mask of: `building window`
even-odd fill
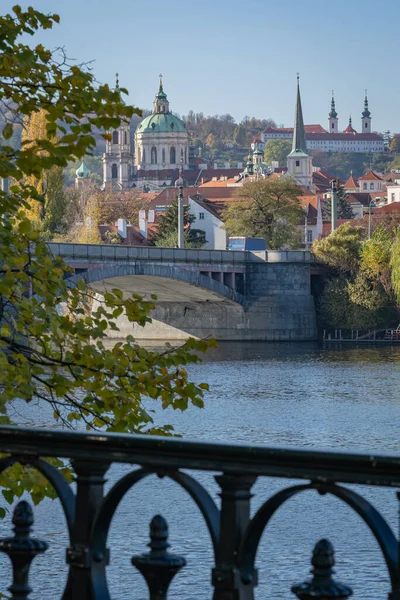
[[[366,190],[368,189],[367,184],[365,181],[363,184],[363,189]]]
[[[295,167],[300,167],[300,161],[296,161],[295,165],[297,166]]]
[[[171,147],[170,150],[170,164],[175,164],[176,162],[176,151],[175,147]]]
[[[153,146],[151,149],[151,164],[157,164],[157,151],[156,147]]]
[[[204,220],[205,216],[205,213],[203,212],[201,212],[198,214],[199,220]]]
[[[138,151],[138,162],[140,165],[141,161],[141,150],[139,146]]]
[[[368,126],[367,122],[365,122],[365,128],[369,127]]]
[[[307,242],[311,243],[313,240],[313,232],[309,230],[307,232]]]
[[[391,193],[391,202],[395,202],[395,193]]]
[[[128,142],[127,141],[127,133],[125,130],[124,135],[124,143],[126,146]]]
[[[146,162],[146,158],[145,149],[143,149],[143,162]]]
[[[162,149],[162,163],[165,163],[165,149]]]
[[[118,177],[118,168],[117,164],[113,164],[112,167],[112,179],[117,179]]]
[[[370,189],[373,190],[374,188],[374,184],[372,181],[370,184]]]
[[[118,131],[114,131],[112,135],[112,143],[114,144],[118,144]]]
[[[183,160],[184,155],[183,148],[181,148],[181,159]]]

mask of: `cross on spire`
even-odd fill
[[[116,87],[118,90],[119,86],[119,74],[118,72],[115,74],[116,78]]]

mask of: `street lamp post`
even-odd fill
[[[368,239],[372,238],[371,237],[371,208],[375,208],[377,206],[372,198],[371,201],[369,203],[369,207],[368,226]]]
[[[331,197],[331,231],[333,232],[336,230],[337,226],[337,182],[336,180],[332,180]]]
[[[182,166],[180,170],[180,177],[176,180],[175,185],[179,190],[178,195],[178,248],[184,248],[184,219],[183,196],[183,189],[184,183],[182,175]]]

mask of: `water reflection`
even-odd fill
[[[197,382],[206,381],[210,384],[203,411],[193,407],[183,413],[170,410],[160,411],[156,402],[149,401],[160,423],[171,423],[186,438],[316,448],[329,448],[359,451],[400,452],[400,347],[336,347],[324,348],[312,343],[291,344],[235,343],[224,342],[206,354],[203,363],[189,367],[191,378]],[[313,544],[321,537],[328,536],[337,548],[337,576],[355,589],[355,598],[366,600],[383,600],[389,591],[387,573],[377,545],[361,520],[339,501],[310,492],[291,501],[276,514],[265,532],[258,556],[260,582],[256,598],[289,599],[290,586],[307,575]],[[172,482],[151,477],[129,493],[120,506],[112,527],[109,545],[112,549],[109,579],[113,599],[147,597],[143,582],[129,563],[133,555],[144,551],[148,540],[148,521],[158,511],[167,518],[170,524],[172,552],[186,554],[189,563],[172,584],[171,597],[199,600],[212,595],[210,580],[211,549],[204,523],[190,499]],[[57,503],[45,502],[36,509],[37,521],[34,534],[51,542],[51,550],[35,567],[35,572],[47,594],[36,591],[32,598],[56,598],[58,577],[65,577],[64,562],[66,539],[63,533],[64,520]],[[395,530],[397,525],[397,503],[394,490],[365,489],[360,491],[379,508]],[[42,405],[14,403],[14,416],[20,423],[43,426],[51,423],[51,414]],[[253,511],[268,497],[289,482],[264,479],[256,483]],[[211,474],[200,474],[198,478],[217,499],[217,488]],[[8,575],[5,559],[0,558],[0,577],[3,593]],[[116,466],[110,471],[108,487],[125,471],[126,467]],[[1,535],[5,534],[5,524],[0,523]]]

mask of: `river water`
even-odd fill
[[[306,448],[400,453],[400,347],[321,348],[314,344],[224,343],[208,354],[203,363],[190,367],[191,378],[197,382],[206,381],[211,385],[204,410],[192,407],[183,414],[169,410],[157,415],[158,421],[173,423],[177,432],[190,439],[214,441],[258,443]],[[309,573],[312,548],[319,539],[327,536],[335,546],[337,578],[353,587],[356,599],[385,600],[389,589],[387,572],[377,544],[361,519],[337,499],[308,492],[290,501],[277,512],[264,533],[257,557],[259,585],[255,593],[258,599],[294,599],[290,591],[292,585],[304,580]],[[211,599],[211,544],[202,518],[188,496],[170,481],[150,478],[133,489],[124,499],[113,522],[108,545],[111,550],[111,563],[107,570],[112,600],[147,598],[142,578],[131,565],[131,556],[147,551],[148,523],[154,514],[161,513],[169,522],[171,551],[185,556],[188,563],[171,585],[169,598]],[[58,502],[45,501],[35,509],[35,535],[48,541],[50,548],[44,556],[36,560],[32,569],[33,599],[55,599],[65,576],[64,556],[67,543],[63,518]],[[394,530],[398,532],[398,507],[394,490],[353,486],[378,508]],[[272,493],[294,482],[263,477],[254,486],[253,513]],[[20,422],[41,425],[44,413],[36,406],[27,415],[25,407],[15,406]],[[7,559],[0,556],[0,591],[4,593],[9,576]],[[195,474],[217,499],[217,489],[212,474]],[[109,473],[108,488],[115,479],[127,471],[126,467],[116,466]],[[9,533],[9,519],[0,524],[1,536]]]

